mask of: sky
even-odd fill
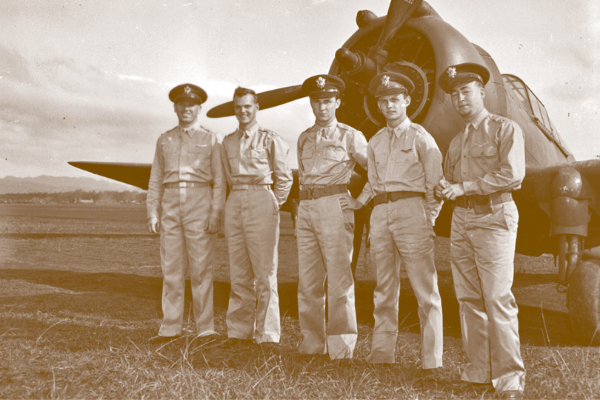
[[[68,165],[66,161],[91,161],[151,163],[158,136],[178,124],[167,92],[178,83],[191,82],[204,88],[210,96],[201,114],[202,125],[225,136],[236,129],[236,117],[209,119],[205,114],[209,109],[230,99],[235,86],[251,87],[258,92],[302,83],[309,76],[328,72],[336,50],[357,30],[355,19],[358,10],[368,9],[381,16],[387,13],[390,1],[370,0],[164,0],[160,1],[142,0],[1,0],[0,12],[0,176],[91,176]],[[523,79],[544,104],[567,145],[578,160],[600,156],[599,128],[600,2],[592,0],[430,0],[429,4],[448,22],[474,43],[482,47],[493,57],[502,73],[511,73]],[[307,100],[302,99],[279,107],[259,112],[258,123],[281,134],[290,145],[290,162],[294,167],[297,135],[315,122]]]

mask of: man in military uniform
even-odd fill
[[[362,133],[337,121],[335,113],[341,104],[340,95],[344,89],[344,81],[332,75],[318,75],[307,79],[303,85],[303,90],[310,98],[310,103],[317,122],[300,135],[297,148],[299,169],[300,201],[296,223],[299,269],[298,302],[299,322],[303,340],[298,351],[305,354],[329,354],[331,359],[352,358],[357,338],[354,285],[351,267],[353,245],[354,211],[343,206],[342,199],[350,197],[347,186],[356,163],[365,168],[367,163],[366,154],[367,142]],[[328,317],[326,328],[325,317],[326,302],[325,282],[327,282]]]
[[[484,106],[485,86],[491,74],[482,65],[467,63],[449,67],[438,79],[443,90],[450,94],[453,106],[467,125],[451,142],[444,163],[445,180],[440,181],[436,188],[438,194],[455,203],[452,220],[451,239],[451,264],[456,293],[460,306],[462,337],[468,363],[462,375],[462,386],[492,385],[499,396],[506,398],[523,398],[525,372],[520,350],[516,301],[511,291],[514,272],[514,258],[518,219],[518,212],[510,192],[519,188],[525,174],[524,138],[522,130],[514,121],[488,112]]]
[[[292,173],[287,162],[289,147],[282,137],[272,131],[262,128],[257,124],[256,117],[259,107],[254,90],[238,87],[234,93],[233,101],[235,114],[239,122],[239,128],[224,138],[222,148],[222,158],[230,190],[225,209],[225,233],[229,252],[231,287],[227,319],[227,329],[230,344],[237,345],[255,339],[257,343],[278,343],[280,339],[280,319],[277,280],[279,225],[279,209],[286,200],[293,182]]]
[[[161,266],[164,278],[162,298],[163,320],[157,337],[152,340],[157,342],[170,340],[182,334],[186,269],[189,267],[193,299],[193,309],[198,337],[206,338],[215,334],[213,308],[213,281],[212,276],[216,235],[223,212],[225,196],[225,178],[221,162],[219,145],[216,135],[199,125],[198,117],[201,110],[201,105],[207,98],[205,91],[199,87],[191,84],[183,84],[172,89],[169,95],[179,120],[179,126],[161,135],[157,142],[155,156],[151,172],[147,197],[148,228],[152,233],[160,233]]]
[[[374,197],[374,206],[370,223],[371,251],[376,267],[377,285],[374,294],[374,316],[375,320],[371,352],[366,361],[373,363],[394,363],[398,329],[398,308],[400,289],[400,267],[403,262],[419,305],[418,310],[421,330],[422,350],[422,378],[436,378],[438,368],[442,366],[443,341],[443,324],[441,300],[437,283],[437,274],[434,262],[434,238],[433,225],[441,207],[441,202],[434,195],[435,186],[442,177],[442,156],[434,139],[425,129],[408,118],[407,110],[414,85],[410,79],[404,75],[392,71],[379,74],[370,81],[369,90],[378,100],[378,107],[387,120],[387,126],[379,131],[370,141],[368,147],[368,182],[357,200],[350,199],[350,208],[358,209]]]

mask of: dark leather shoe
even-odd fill
[[[506,390],[508,391],[503,391],[499,393],[498,393],[496,397],[502,399],[524,399],[524,395],[522,391],[518,390]]]
[[[153,337],[148,340],[151,344],[163,344],[168,343],[181,337],[182,336],[177,335],[175,336],[157,336]]]

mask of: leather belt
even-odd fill
[[[242,190],[271,190],[271,186],[268,184],[235,184],[231,185],[231,191]]]
[[[181,181],[179,182],[172,182],[166,183],[165,182],[164,187],[169,189],[180,188],[184,188],[201,187],[210,186],[210,184],[206,182],[195,182]]]
[[[454,203],[456,207],[469,208],[476,209],[474,208],[495,205],[512,201],[512,194],[509,192],[497,192],[489,195],[482,195],[460,196],[455,199]]]
[[[396,191],[390,192],[381,193],[377,195],[373,198],[374,206],[381,204],[392,202],[402,199],[417,197],[424,197],[424,193],[420,192],[404,191]]]
[[[323,187],[316,186],[310,187],[306,187],[299,192],[299,200],[308,200],[317,199],[323,197],[330,196],[343,193],[348,193],[347,185],[331,185],[329,186],[321,186]]]

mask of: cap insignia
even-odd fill
[[[457,74],[456,72],[456,68],[454,67],[449,67],[447,73],[450,78],[455,78]]]
[[[184,89],[185,94],[188,95],[191,93],[191,88],[190,86],[186,86]]]
[[[317,87],[321,89],[325,87],[326,81],[323,77],[319,77],[316,81]]]
[[[389,87],[390,81],[390,77],[387,75],[383,75],[382,80],[382,85],[387,87],[388,85]]]

